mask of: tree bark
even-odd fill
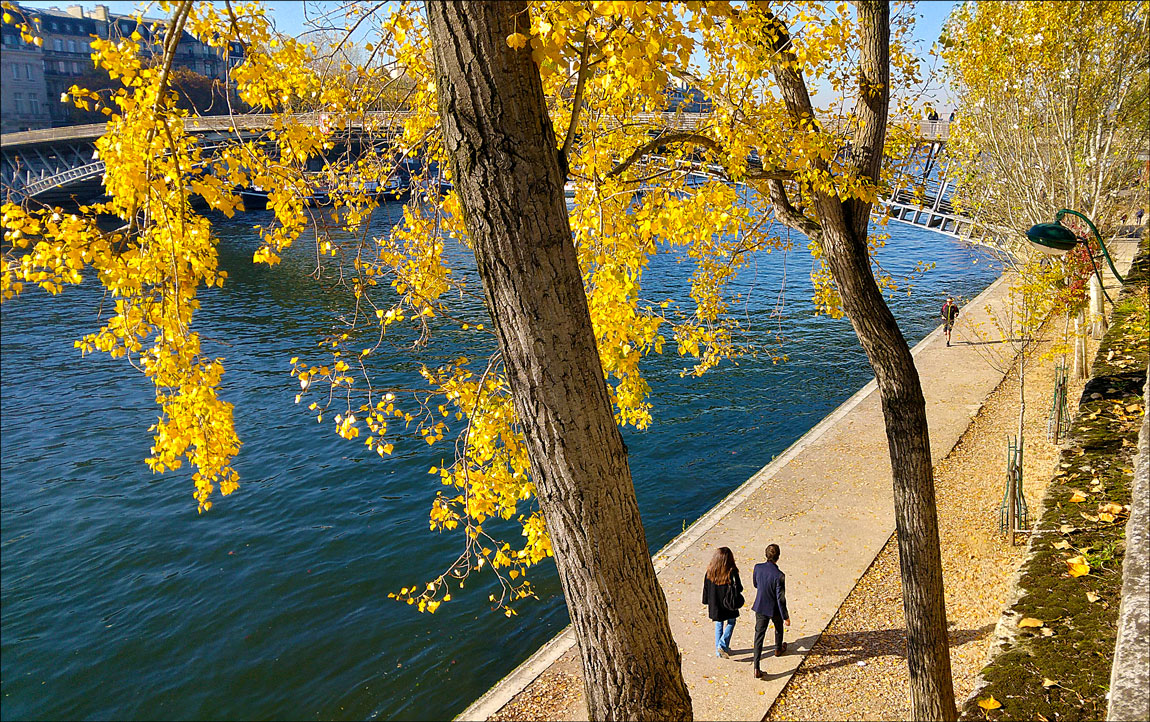
[[[866,242],[871,205],[858,199],[842,201],[836,194],[820,191],[813,200],[818,217],[815,239],[820,242],[847,315],[875,373],[881,399],[893,476],[896,526],[907,631],[907,652],[914,720],[953,720],[957,718],[953,691],[934,485],[925,402],[918,373],[906,342],[874,279]],[[855,3],[860,27],[860,99],[853,113],[858,124],[851,146],[851,164],[860,175],[878,182],[885,140],[889,99],[889,4],[872,0]],[[793,60],[789,36],[780,23],[773,49],[785,60],[774,68],[774,76],[794,123],[802,124],[815,117],[806,85]],[[797,223],[810,219],[787,219],[795,215],[779,185],[772,187],[771,198],[785,223],[803,230]]]
[[[427,3],[443,132],[478,269],[508,375],[516,411],[525,432],[539,502],[545,516],[582,661],[588,708],[592,719],[691,719],[691,699],[682,677],[680,655],[670,630],[665,597],[656,577],[640,518],[623,440],[616,425],[596,345],[565,204],[557,143],[546,109],[541,80],[528,47],[516,50],[508,46],[506,38],[531,26],[525,2],[496,3]]]

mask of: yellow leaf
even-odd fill
[[[1038,619],[1029,617],[1024,617],[1018,624],[1019,628],[1040,627],[1044,626],[1044,622]]]
[[[527,40],[526,36],[522,33],[517,33],[510,34],[506,39],[508,46],[514,49],[520,49],[526,46]]]
[[[1001,708],[1001,703],[996,700],[992,695],[991,697],[978,701],[978,706],[988,711]]]
[[[1123,510],[1122,505],[1111,502],[1099,506],[1099,512],[1104,513],[1108,513],[1114,515],[1120,514]]]
[[[1098,520],[1105,522],[1111,522],[1115,521],[1115,515],[1105,512],[1101,512],[1098,516]]]
[[[1066,540],[1061,540],[1054,543],[1053,548],[1060,550],[1064,550],[1070,548],[1071,545]]]
[[[1100,599],[1099,595],[1091,591],[1087,591],[1086,596],[1087,600],[1092,603],[1096,602]]]
[[[1044,678],[1042,682],[1043,687],[1048,689],[1052,687],[1059,686],[1057,682],[1048,678]]]
[[[1070,503],[1078,503],[1086,501],[1086,497],[1081,491],[1075,490],[1069,500]]]
[[[1085,575],[1089,573],[1090,568],[1084,557],[1080,555],[1066,560],[1065,561],[1068,567],[1068,572],[1071,577],[1077,577]]]

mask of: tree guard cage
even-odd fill
[[[1028,508],[1025,500],[1022,486],[1023,478],[1023,450],[1020,438],[1008,437],[1006,487],[1003,500],[1000,505],[999,524],[1000,533],[1009,534],[1012,544],[1015,533],[1029,530],[1029,521]]]
[[[1047,432],[1048,440],[1056,445],[1060,444],[1068,429],[1070,422],[1067,398],[1068,369],[1062,361],[1055,367],[1055,381],[1053,393],[1052,405],[1047,424]]]

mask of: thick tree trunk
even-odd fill
[[[843,203],[833,194],[821,193],[815,202],[823,225],[822,245],[846,312],[874,370],[881,397],[893,475],[896,525],[907,630],[907,652],[914,720],[953,720],[957,717],[953,691],[933,474],[924,396],[911,352],[873,277],[866,242],[870,205],[856,199]],[[884,145],[889,95],[889,8],[886,2],[860,2],[856,4],[861,28],[860,80],[864,86],[854,115],[859,124],[853,144],[854,164],[862,174],[877,180]]]
[[[528,48],[514,50],[505,38],[530,26],[526,3],[428,3],[442,129],[484,289],[509,378],[516,410],[525,432],[539,501],[546,519],[567,604],[581,653],[588,706],[592,719],[691,719],[691,701],[681,674],[681,659],[669,627],[665,597],[655,575],[638,509],[622,437],[616,425],[597,349],[566,210],[557,146],[547,114],[540,76]]]

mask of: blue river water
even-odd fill
[[[217,223],[228,284],[204,295],[198,323],[210,353],[225,357],[224,398],[234,403],[243,448],[236,460],[242,488],[206,514],[197,514],[188,472],[153,476],[144,463],[156,414],[149,382],[125,364],[98,354],[82,359],[71,342],[96,326],[99,289],[89,282],[53,299],[34,291],[0,309],[0,567],[0,708],[4,719],[432,719],[454,716],[562,628],[568,617],[550,560],[533,572],[540,599],[528,601],[511,620],[489,609],[490,580],[478,576],[432,617],[387,598],[388,591],[435,577],[459,553],[460,538],[428,532],[427,512],[439,483],[426,470],[440,459],[416,439],[398,445],[395,456],[381,462],[360,443],[341,441],[292,400],[300,387],[289,375],[288,358],[313,348],[345,304],[325,283],[307,276],[315,257],[302,242],[277,267],[252,266],[253,225],[268,221],[267,214],[255,212]],[[743,298],[735,310],[753,338],[785,337],[779,348],[789,359],[775,365],[765,353],[724,364],[701,378],[680,378],[684,362],[674,351],[645,363],[654,392],[654,422],[647,432],[625,431],[638,498],[652,551],[659,548],[804,433],[872,376],[848,322],[813,314],[809,255],[799,242],[790,254],[758,252],[737,284]],[[972,298],[998,276],[1000,269],[961,242],[893,222],[881,262],[893,273],[905,272],[922,260],[938,265],[889,301],[912,345],[933,329],[945,294]],[[409,380],[419,364],[455,356],[460,341],[445,331],[428,352],[381,354],[379,373]],[[689,269],[662,257],[648,271],[650,298],[681,288]],[[386,227],[398,206],[390,206],[373,222]]]

